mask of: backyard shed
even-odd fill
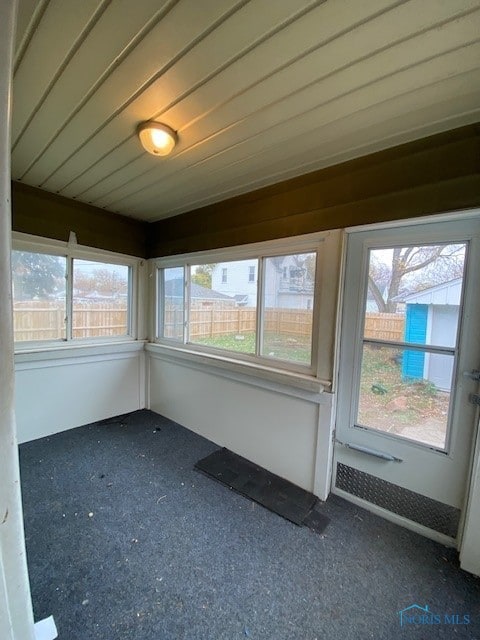
[[[406,304],[405,327],[405,341],[445,347],[454,347],[456,342],[462,286],[462,279],[458,278],[448,282],[404,296],[401,300]],[[431,383],[440,390],[450,390],[453,372],[453,359],[447,355],[408,350],[403,354],[402,369],[402,376],[408,380],[425,380]]]

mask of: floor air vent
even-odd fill
[[[457,535],[460,514],[460,510],[429,498],[343,464],[337,463],[336,487],[396,514],[453,538]]]

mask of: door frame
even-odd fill
[[[331,493],[338,495],[351,502],[397,524],[448,546],[456,547],[464,557],[462,561],[462,567],[480,575],[480,543],[473,553],[471,542],[480,526],[480,509],[472,505],[473,496],[480,496],[480,474],[474,472],[480,470],[480,424],[479,419],[480,411],[477,411],[477,417],[473,426],[471,451],[467,464],[467,472],[457,537],[453,539],[357,497],[349,494],[335,487],[335,474],[333,470],[335,449],[332,445],[330,487]],[[340,352],[342,341],[342,330],[347,271],[348,238],[356,233],[407,229],[420,225],[460,221],[478,221],[480,230],[480,209],[455,211],[444,214],[432,215],[393,221],[355,226],[344,229],[341,274],[337,320],[335,370],[334,374],[335,388],[335,414],[338,415],[339,396]],[[471,262],[469,291],[473,289],[473,281],[479,268]],[[464,540],[468,540],[469,547],[464,555],[463,544]],[[480,312],[480,294],[474,306]],[[335,441],[336,421],[331,440]],[[473,319],[469,317],[470,332]],[[468,569],[471,564],[474,568]]]

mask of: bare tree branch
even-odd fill
[[[424,262],[414,264],[408,267],[405,267],[403,271],[403,275],[410,273],[414,271],[417,271],[430,264],[437,260],[441,254],[440,253],[436,253],[434,254],[433,254],[428,258],[423,261]]]
[[[368,285],[371,292],[374,298],[378,308],[380,312],[386,312],[386,304],[380,290],[371,276],[369,274],[368,281]]]

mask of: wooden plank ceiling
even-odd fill
[[[154,222],[290,177],[429,135],[480,120],[480,0],[200,0],[19,0],[13,96],[12,175],[15,180],[126,215]],[[170,157],[156,158],[144,152],[134,132],[138,122],[151,119],[162,121],[178,131],[179,143]]]

